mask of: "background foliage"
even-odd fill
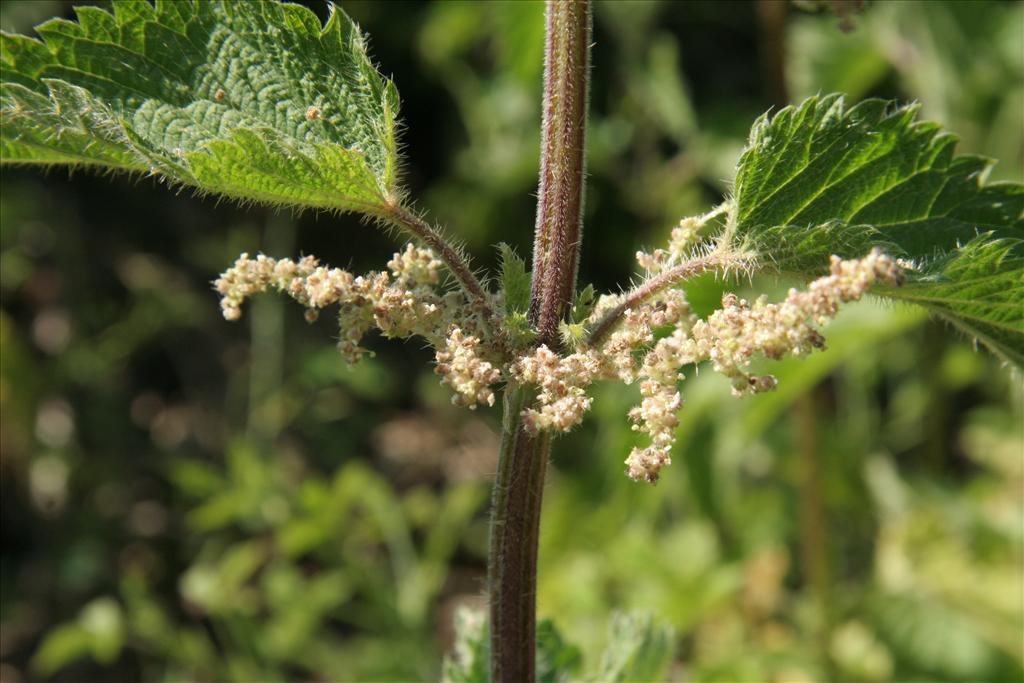
[[[240,252],[310,253],[359,271],[381,266],[393,249],[387,239],[354,219],[266,212],[169,192],[152,181],[4,169],[0,202],[2,556],[0,560],[0,680],[424,680],[438,677],[458,606],[479,606],[484,572],[488,478],[494,467],[496,411],[466,414],[450,406],[417,346],[378,342],[376,358],[347,370],[330,345],[331,320],[307,326],[299,308],[271,298],[258,301],[242,326],[223,323],[208,282]],[[655,489],[626,481],[620,464],[635,439],[623,415],[637,397],[617,386],[600,391],[590,421],[557,443],[545,503],[538,607],[586,656],[579,675],[600,677],[608,638],[645,618],[611,616],[618,611],[651,615],[675,647],[672,679],[708,681],[1019,681],[1022,671],[1024,507],[1024,408],[1019,377],[914,309],[868,301],[847,311],[826,331],[831,349],[806,361],[772,364],[781,384],[775,393],[737,401],[711,372],[688,380],[676,462]],[[1000,157],[993,178],[1020,179],[1024,165],[1024,59],[1020,51],[1024,9],[1019,3],[878,2],[844,35],[833,17],[792,10],[782,18],[767,4],[626,2],[597,8],[586,234],[580,280],[608,289],[627,282],[635,248],[662,241],[678,217],[704,211],[721,197],[753,120],[775,103],[828,91],[921,101],[922,115],[962,134],[961,150]],[[505,240],[526,254],[531,240],[537,163],[542,26],[540,3],[345,3],[372,38],[372,53],[402,92],[408,181],[420,204],[467,241],[479,264],[496,263],[490,244]],[[70,13],[64,2],[6,2],[0,6],[2,28],[25,32],[42,18]],[[706,311],[718,300],[721,284],[703,280],[690,287],[690,298]]]

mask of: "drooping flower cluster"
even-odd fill
[[[768,303],[763,296],[752,304],[732,294],[724,295],[721,308],[702,321],[693,315],[681,290],[667,289],[624,313],[616,329],[595,344],[583,347],[562,358],[543,347],[519,359],[512,373],[517,380],[541,387],[536,406],[523,413],[528,428],[566,431],[579,423],[591,403],[585,392],[586,386],[597,378],[617,378],[628,383],[640,380],[641,404],[629,412],[635,428],[651,437],[649,446],[633,449],[626,461],[630,478],[655,482],[662,467],[669,464],[682,397],[677,388],[684,366],[710,361],[714,369],[731,378],[735,395],[771,390],[776,385],[775,377],[749,374],[746,369],[757,355],[776,359],[788,354],[802,355],[823,346],[823,338],[815,328],[833,317],[841,304],[859,299],[875,283],[900,284],[903,275],[896,260],[875,249],[863,259],[847,260],[831,257],[831,274],[812,282],[806,291],[791,290],[783,303]],[[618,304],[615,298],[604,298],[598,305],[588,322],[595,325]],[[656,340],[656,331],[671,326],[671,332]]]
[[[343,269],[322,267],[315,258],[308,256],[296,261],[244,254],[215,283],[224,317],[229,320],[238,320],[245,299],[271,289],[286,294],[307,308],[306,320],[315,321],[321,309],[337,304],[340,335],[337,348],[349,363],[358,362],[368,351],[360,344],[367,332],[375,327],[387,338],[423,337],[436,349],[439,375],[457,392],[452,401],[472,408],[479,402],[493,404],[494,396],[489,386],[500,380],[499,365],[486,358],[491,344],[482,344],[488,333],[475,309],[461,292],[438,292],[441,263],[431,250],[409,244],[388,263],[390,272],[372,272],[358,277]]]
[[[831,257],[830,274],[812,282],[806,291],[790,290],[784,303],[772,304],[763,296],[752,304],[731,294],[723,297],[722,308],[694,326],[689,338],[676,354],[684,363],[707,359],[711,361],[715,370],[724,374],[732,380],[734,393],[738,395],[772,389],[775,385],[774,378],[749,375],[744,370],[756,353],[775,360],[789,354],[800,356],[824,347],[824,340],[813,324],[822,325],[835,316],[841,304],[857,300],[876,282],[897,285],[902,283],[902,272],[896,261],[876,248],[863,259],[845,261],[835,256]]]

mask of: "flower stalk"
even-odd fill
[[[587,335],[586,343],[591,346],[597,346],[621,323],[626,312],[635,308],[655,295],[675,285],[707,272],[725,269],[733,265],[735,259],[722,253],[714,252],[708,255],[688,260],[647,280],[624,295],[619,303],[601,318]]]
[[[393,225],[422,241],[425,245],[437,253],[466,294],[492,327],[492,333],[497,334],[500,327],[497,316],[485,289],[473,272],[464,256],[443,237],[440,233],[417,214],[401,205],[396,204],[389,207],[389,211],[382,218],[385,222]]]

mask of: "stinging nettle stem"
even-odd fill
[[[586,121],[588,105],[589,57],[591,27],[591,10],[589,0],[549,0],[547,7],[545,70],[540,174],[533,260],[530,320],[539,332],[539,341],[553,347],[558,345],[558,326],[572,302],[578,266],[582,229],[584,194]]]
[[[488,575],[491,660],[491,683],[533,683],[535,679],[536,615],[536,580],[540,514],[545,472],[550,451],[550,434],[546,432],[531,434],[525,430],[522,414],[535,398],[535,392],[510,382],[503,395],[504,417],[496,480],[494,485]]]
[[[548,0],[546,7],[546,41],[541,160],[529,319],[538,332],[538,341],[556,349],[559,344],[558,325],[568,312],[573,298],[580,245],[585,165],[584,159],[591,24],[590,0]],[[550,449],[550,436],[545,432],[532,434],[524,428],[523,412],[535,399],[534,392],[511,381],[505,390],[502,439],[493,499],[488,585],[490,613],[491,683],[533,683],[536,679],[536,589],[537,555],[544,476]]]

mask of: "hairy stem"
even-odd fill
[[[503,426],[497,473],[493,494],[488,584],[490,616],[491,651],[491,679],[492,683],[533,682],[535,678],[535,625],[537,557],[541,504],[545,472],[550,449],[550,436],[545,432],[534,435],[528,434],[523,427],[522,413],[533,398],[534,393],[521,386],[511,384],[505,389]]]
[[[584,202],[585,136],[588,97],[589,57],[591,25],[589,0],[549,0],[547,6],[545,74],[540,172],[533,261],[530,320],[537,330],[540,341],[553,347],[558,345],[558,326],[573,300],[582,232],[582,211]]]
[[[546,11],[546,41],[541,160],[529,319],[538,331],[538,342],[558,347],[558,324],[565,316],[573,300],[581,236],[585,162],[584,158],[591,21],[590,0],[548,0]],[[534,392],[510,382],[505,392],[503,431],[493,502],[488,586],[490,603],[491,683],[534,683],[536,676],[536,589],[537,555],[544,476],[550,448],[548,433],[530,434],[524,428],[522,412],[534,399]]]
[[[740,260],[736,256],[716,251],[704,256],[691,259],[665,271],[654,277],[647,280],[637,287],[624,294],[619,304],[605,314],[590,331],[586,339],[586,344],[591,346],[600,343],[621,322],[626,311],[635,308],[654,295],[674,285],[711,270],[726,269],[736,266]]]
[[[499,335],[498,319],[485,290],[470,268],[467,261],[459,251],[450,245],[437,230],[413,212],[399,205],[394,205],[382,216],[383,220],[394,225],[420,239],[438,255],[466,293],[492,326],[496,337]]]

